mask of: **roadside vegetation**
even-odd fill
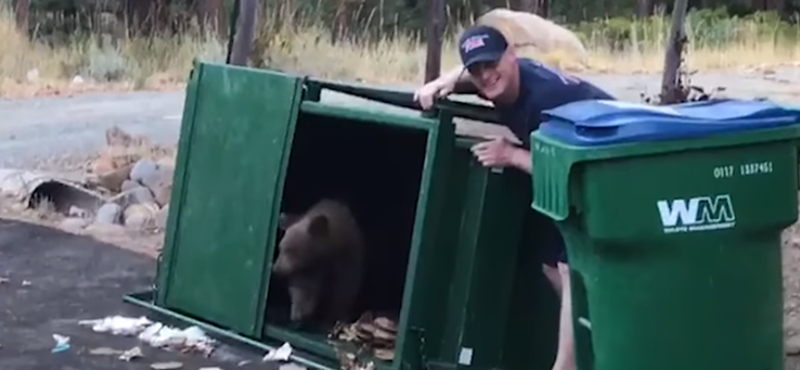
[[[10,6],[1,6],[0,11],[0,93],[7,95],[34,86],[56,89],[66,85],[97,86],[113,85],[129,89],[178,87],[185,78],[194,57],[215,61],[224,61],[226,40],[208,27],[202,33],[195,23],[173,36],[121,37],[96,32],[89,36],[73,36],[56,43],[29,35],[16,28]],[[425,52],[424,37],[420,32],[390,31],[377,37],[347,38],[333,42],[319,14],[278,7],[263,19],[293,19],[278,25],[265,22],[260,32],[258,52],[252,60],[265,67],[312,74],[337,79],[355,79],[377,83],[407,83],[421,80],[424,68]],[[687,29],[689,39],[687,61],[690,69],[705,71],[717,69],[766,68],[793,64],[800,54],[800,27],[791,19],[781,19],[775,12],[759,12],[741,17],[730,16],[722,9],[693,11],[689,14]],[[619,17],[598,19],[567,25],[582,39],[590,54],[590,73],[640,73],[661,71],[670,18],[662,12],[647,18]],[[451,68],[457,61],[452,37],[464,25],[449,25],[443,55],[443,68]],[[574,67],[559,60],[550,60],[566,69]],[[359,30],[349,29],[350,34],[359,34]]]

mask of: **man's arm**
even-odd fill
[[[461,94],[473,94],[478,93],[478,90],[470,80],[468,75],[465,71],[463,65],[459,65],[440,77],[440,79],[446,81],[453,86],[452,93]]]
[[[512,166],[513,166],[529,174],[532,174],[532,159],[530,151],[524,149],[519,147],[514,147],[513,152],[511,159]]]

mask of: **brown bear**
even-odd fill
[[[286,279],[291,302],[290,319],[293,323],[313,327],[319,330],[328,329],[339,321],[346,321],[350,319],[351,311],[361,286],[365,244],[362,231],[350,208],[343,202],[330,199],[323,199],[314,205],[301,216],[282,214],[278,226],[286,232],[278,245],[278,256],[273,265],[272,270],[277,276]]]

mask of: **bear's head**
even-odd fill
[[[273,265],[272,269],[274,273],[280,276],[286,276],[305,272],[314,268],[322,261],[330,251],[330,226],[328,218],[324,215],[317,215],[309,217],[300,217],[281,214],[279,222],[279,227],[286,232],[278,245],[278,256]]]

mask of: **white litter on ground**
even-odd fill
[[[292,346],[287,342],[275,350],[271,350],[263,357],[262,361],[288,361],[292,353]]]
[[[144,330],[147,326],[153,323],[144,316],[137,318],[131,318],[119,316],[111,316],[103,319],[91,320],[83,320],[78,322],[79,325],[91,325],[94,332],[109,332],[114,335],[122,335],[129,336],[134,335]]]
[[[196,326],[191,326],[184,329],[179,329],[167,326],[159,322],[153,322],[143,316],[139,318],[130,318],[118,316],[111,316],[103,319],[79,321],[81,325],[91,325],[93,330],[97,332],[107,332],[116,335],[134,336],[153,347],[159,347],[184,352],[197,351],[209,356],[214,349],[216,341],[208,337],[203,330]]]

